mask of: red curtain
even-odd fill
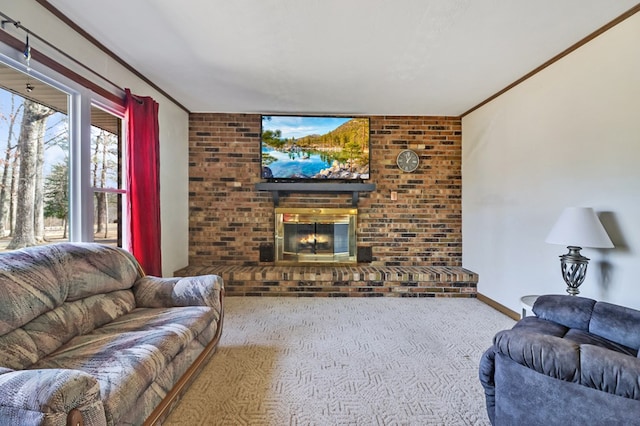
[[[162,276],[161,266],[160,225],[159,147],[158,103],[151,98],[132,95],[129,89],[125,89],[126,95],[126,116],[128,129],[127,136],[127,177],[129,204],[128,218],[129,230],[129,250],[134,255],[147,275]]]

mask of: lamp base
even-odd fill
[[[560,256],[562,276],[567,286],[566,292],[570,295],[575,295],[579,294],[579,287],[583,282],[586,276],[587,267],[590,259],[580,254],[581,247],[573,246],[568,246],[569,253]]]

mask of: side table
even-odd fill
[[[521,318],[523,318],[527,316],[528,311],[532,313],[532,309],[535,302],[539,296],[537,295],[528,295],[521,297],[520,302],[521,300],[522,313]]]

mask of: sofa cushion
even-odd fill
[[[599,302],[595,304],[588,332],[599,335],[607,339],[618,343],[627,347],[635,349],[634,355],[637,355],[640,344],[640,333],[638,333],[638,324],[640,324],[640,311],[625,307],[603,302]]]
[[[624,346],[598,335],[581,330],[571,329],[565,334],[564,338],[582,345],[588,344],[632,356],[636,357],[637,350]]]
[[[216,327],[217,312],[209,307],[179,307],[177,308],[138,308],[127,314],[88,334],[77,336],[48,357],[35,364],[32,368],[66,368],[84,371],[95,377],[99,382],[108,425],[118,423],[119,413],[127,413],[138,398],[172,361],[175,356],[208,327]]]
[[[68,288],[59,282],[59,277],[65,275],[65,269],[63,259],[65,254],[56,247],[48,250],[18,250],[4,254],[0,259],[0,288],[2,288],[2,297],[0,301],[0,336],[5,335],[43,314],[57,307],[67,298]],[[57,256],[52,253],[57,252]]]
[[[569,328],[560,324],[540,318],[533,316],[523,318],[514,325],[512,329],[515,330],[519,330],[534,333],[542,334],[559,337],[563,337],[567,332]]]
[[[638,358],[611,351],[604,348],[590,345],[583,345],[581,348],[581,374],[580,383],[586,386],[612,394],[626,398],[640,400],[640,362]]]
[[[130,288],[142,274],[135,259],[128,252],[114,247],[91,243],[60,243],[17,250],[3,254],[0,258],[0,286],[3,290],[3,296],[0,302],[0,337],[24,325],[43,314],[58,307],[65,301],[73,301],[94,295]]]
[[[122,290],[106,294],[93,296],[72,302],[65,302],[60,306],[39,316],[22,327],[0,337],[0,354],[2,354],[2,365],[14,369],[21,369],[28,368],[39,360],[50,354],[74,337],[83,334],[89,333],[95,328],[103,325],[131,311],[135,307],[133,292],[129,290]]]
[[[21,328],[18,328],[0,337],[0,351],[3,368],[4,367],[16,370],[24,369],[29,367],[38,361],[38,349],[36,344],[31,338],[27,332]]]
[[[537,317],[561,324],[569,328],[575,328],[589,331],[589,324],[596,300],[574,296],[568,299],[565,295],[542,295],[536,299],[533,307],[533,311]]]
[[[137,279],[143,275],[135,258],[128,252],[115,247],[91,243],[73,243],[65,247],[66,253],[66,268],[68,273],[64,277],[63,285],[68,287],[67,301],[73,301],[93,295],[131,288]]]

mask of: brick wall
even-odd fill
[[[457,117],[371,116],[371,182],[378,186],[373,193],[361,193],[358,205],[358,246],[372,246],[373,265],[400,266],[406,265],[461,266],[462,247],[461,222],[461,120]],[[259,244],[273,242],[274,222],[271,193],[255,191],[255,184],[260,182],[260,115],[246,114],[192,113],[190,117],[189,196],[190,221],[189,228],[189,265],[205,265],[214,262],[254,265],[259,263]],[[351,194],[314,194],[293,194],[281,196],[280,207],[350,207]],[[420,156],[420,167],[413,173],[402,173],[395,164],[398,151],[408,148],[415,150]],[[392,200],[392,193],[396,193],[398,200]]]

